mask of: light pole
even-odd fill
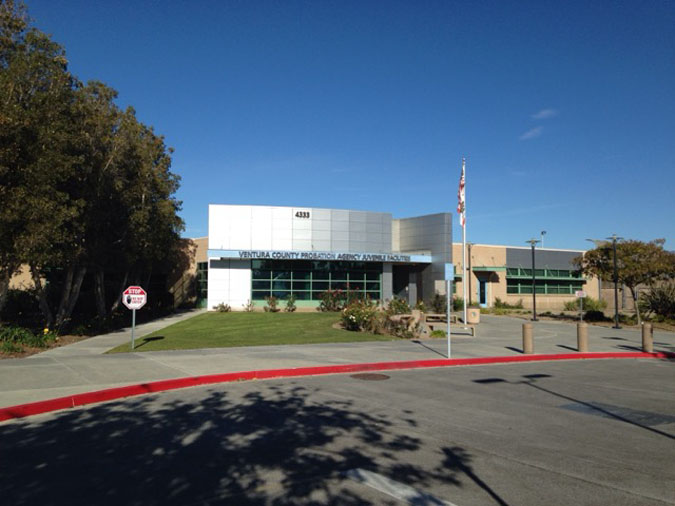
[[[623,239],[614,234],[607,240],[612,240],[613,248],[613,271],[614,291],[615,313],[615,324],[613,328],[620,329],[618,311],[618,280],[617,257],[617,251],[616,247],[617,241]]]
[[[537,321],[536,310],[536,293],[535,270],[535,245],[540,242],[539,240],[531,239],[525,242],[531,244],[532,269],[532,284],[533,306],[533,314],[532,321]]]
[[[471,279],[472,275],[471,266],[471,249],[474,244],[475,243],[467,242],[468,250],[468,273],[467,271],[468,293],[469,305],[473,304],[472,303],[472,294]]]
[[[544,230],[543,229],[540,233],[541,241],[541,247],[543,250],[544,246],[544,234],[545,236],[547,232]]]

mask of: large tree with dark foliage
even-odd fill
[[[160,265],[165,271],[181,248],[180,233],[184,224],[177,214],[181,206],[174,196],[179,184],[179,177],[171,172],[171,150],[152,129],[138,121],[132,108],[122,111],[114,104],[118,92],[99,82],[81,83],[68,72],[64,49],[30,24],[24,8],[10,0],[0,0],[0,202],[0,310],[4,302],[10,277],[22,263],[30,266],[45,325],[61,328],[69,319],[76,305],[85,276],[92,275],[98,317],[105,318],[115,309],[121,287],[128,282],[141,282]],[[116,303],[106,304],[106,276],[116,288],[108,289]]]

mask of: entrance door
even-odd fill
[[[488,283],[486,279],[478,279],[479,286],[478,289],[478,293],[479,305],[482,307],[487,307],[488,294],[487,293],[488,287],[487,285]]]

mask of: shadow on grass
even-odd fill
[[[137,345],[136,345],[134,349],[137,349],[151,342],[165,339],[165,337],[163,336],[151,336],[153,337],[149,337],[143,338],[141,343]]]
[[[170,505],[206,504],[396,504],[394,500],[347,479],[347,470],[367,469],[423,490],[435,484],[462,486],[459,475],[467,476],[500,504],[506,504],[473,472],[470,454],[460,447],[446,447],[427,454],[424,467],[408,463],[421,461],[407,456],[421,450],[422,442],[408,431],[418,424],[417,415],[407,410],[387,416],[372,414],[356,408],[351,401],[322,399],[320,389],[309,389],[292,383],[281,386],[260,384],[228,393],[211,389],[198,390],[190,402],[167,393],[22,420],[0,425],[0,495],[4,504]]]

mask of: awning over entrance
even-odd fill
[[[475,272],[506,272],[506,266],[472,266],[472,271]]]

